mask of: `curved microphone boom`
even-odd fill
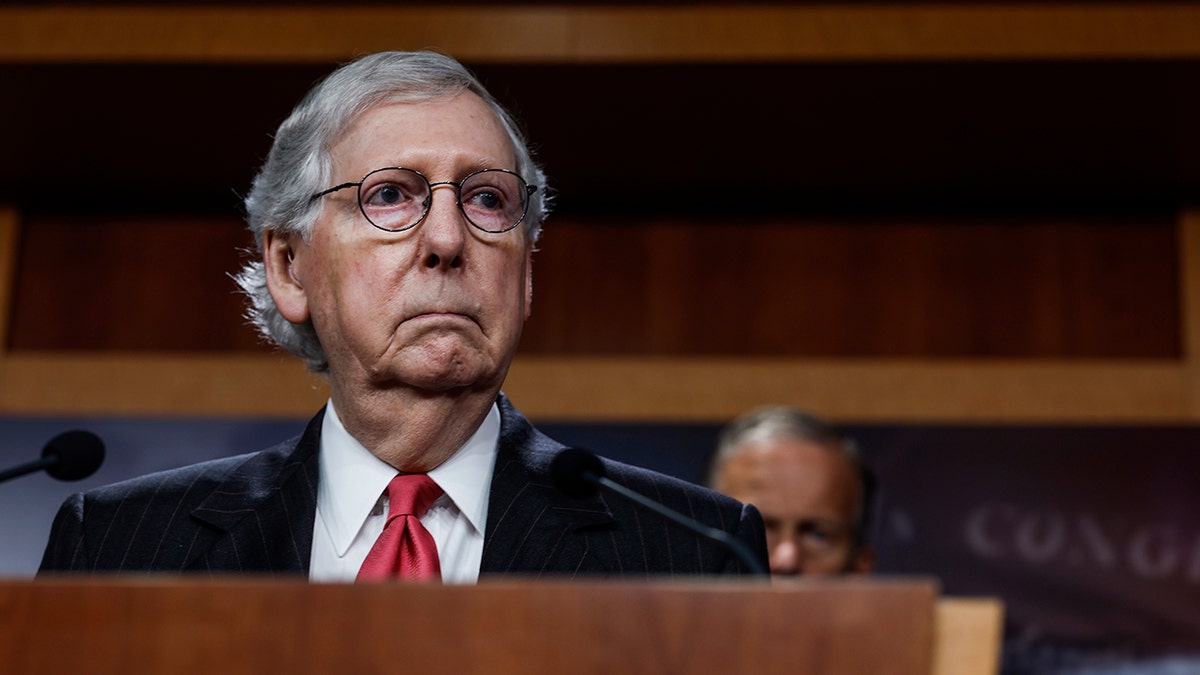
[[[44,469],[50,476],[59,480],[68,481],[80,480],[93,474],[103,462],[105,455],[105,446],[101,439],[93,433],[82,430],[74,430],[60,433],[45,444],[40,459],[0,472],[0,482]]]
[[[605,477],[604,467],[599,457],[589,451],[579,448],[568,448],[558,453],[552,461],[550,470],[553,483],[563,494],[575,498],[585,497],[595,493],[601,486],[701,536],[719,543],[733,553],[752,575],[765,576],[767,572],[744,543],[722,530],[705,525],[625,487]]]

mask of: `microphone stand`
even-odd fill
[[[686,517],[679,513],[662,505],[603,476],[598,476],[589,470],[582,473],[584,479],[606,488],[701,536],[715,540],[725,545],[737,556],[739,560],[754,576],[767,576],[767,572],[744,543],[720,529],[704,525]]]
[[[60,461],[58,455],[47,455],[31,462],[13,467],[0,472],[0,483],[15,478],[51,467]]]

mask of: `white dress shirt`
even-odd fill
[[[309,577],[314,582],[354,582],[363,561],[385,526],[387,509],[386,487],[398,471],[374,455],[345,430],[331,402],[327,405],[320,439],[318,488]],[[470,439],[448,459],[427,474],[445,491],[420,520],[435,539],[444,583],[471,584],[477,581],[481,562],[490,488],[500,428],[500,414],[494,403],[488,414]]]

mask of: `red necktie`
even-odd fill
[[[363,562],[357,577],[357,581],[395,579],[419,581],[441,581],[441,572],[437,549],[432,536],[419,520],[444,491],[425,474],[402,474],[394,477],[387,487],[389,506],[387,521],[382,532]]]

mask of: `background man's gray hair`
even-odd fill
[[[536,243],[550,206],[545,174],[534,161],[523,134],[514,120],[471,73],[451,57],[431,52],[385,52],[367,56],[337,69],[309,92],[278,129],[271,149],[245,200],[247,221],[260,254],[265,230],[309,237],[319,212],[319,202],[310,201],[312,195],[328,187],[331,180],[331,148],[350,125],[365,112],[378,105],[395,102],[419,102],[452,97],[467,90],[481,97],[499,118],[512,143],[517,160],[516,171],[531,185],[541,186],[531,197],[524,228],[531,245]],[[279,312],[267,288],[265,268],[261,260],[247,264],[235,279],[249,299],[248,317],[264,337],[305,360],[310,371],[323,373],[328,371],[327,357],[310,322],[300,326],[287,321]]]
[[[773,406],[754,410],[740,416],[723,428],[719,436],[717,450],[710,467],[709,482],[714,485],[720,467],[740,450],[740,446],[749,441],[782,437],[793,438],[832,448],[840,448],[858,464],[860,458],[856,445],[833,428],[815,416],[793,408],[782,406]]]

